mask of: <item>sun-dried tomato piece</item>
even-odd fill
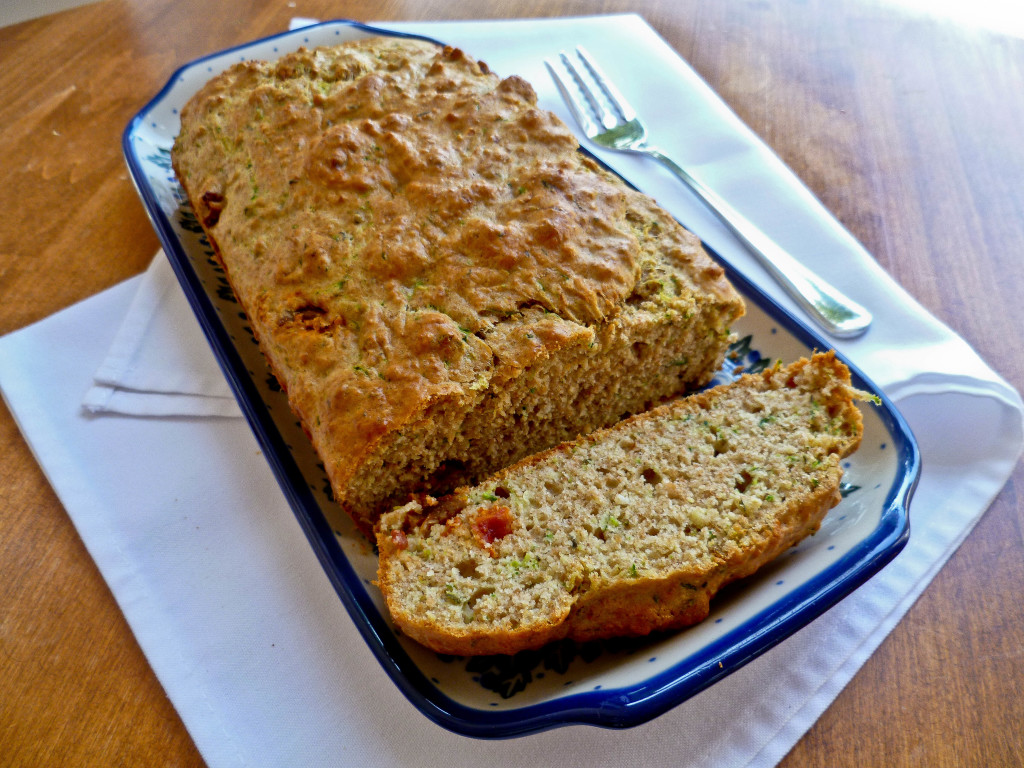
[[[473,533],[483,546],[488,546],[512,533],[514,527],[514,523],[511,511],[508,506],[493,506],[480,509],[472,524]]]

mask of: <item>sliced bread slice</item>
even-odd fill
[[[830,352],[737,380],[652,410],[517,463],[477,485],[438,500],[427,497],[384,514],[376,530],[380,557],[378,582],[395,623],[404,633],[438,652],[462,655],[512,653],[566,637],[582,641],[676,628],[699,622],[709,614],[709,600],[723,585],[750,574],[819,528],[825,513],[840,501],[841,459],[856,450],[862,437],[862,415],[852,401],[868,397],[851,386],[849,370]]]

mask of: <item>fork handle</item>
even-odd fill
[[[729,204],[656,148],[648,147],[644,151],[664,165],[683,181],[769,271],[775,278],[821,326],[838,338],[855,337],[865,332],[872,321],[870,312],[799,262]]]

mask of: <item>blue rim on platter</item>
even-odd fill
[[[260,355],[246,322],[170,167],[170,148],[178,129],[178,112],[190,95],[215,74],[238,61],[273,58],[302,46],[325,45],[374,34],[435,40],[340,20],[279,34],[201,58],[177,70],[165,86],[126,126],[121,145],[133,180],[176,275],[256,437],[312,547],[365,641],[394,683],[424,715],[445,728],[475,738],[507,738],[574,723],[619,728],[636,726],[667,711],[753,660],[829,609],[875,574],[901,550],[909,537],[908,505],[920,471],[920,454],[907,424],[886,396],[847,360],[855,386],[879,396],[879,404],[864,407],[865,433],[861,449],[845,461],[844,500],[828,514],[819,532],[749,578],[727,588],[712,601],[712,613],[703,623],[679,632],[628,641],[580,646],[565,642],[517,656],[466,659],[437,656],[396,632],[374,585],[375,557],[372,547],[334,505],[323,470]],[[787,312],[713,251],[746,301],[749,313],[733,327],[740,338],[717,380],[729,380],[738,368],[756,369],[776,359],[790,360],[832,345]]]

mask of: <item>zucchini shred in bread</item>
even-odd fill
[[[721,364],[742,301],[696,239],[650,200],[582,154],[572,133],[554,116],[538,108],[532,87],[516,76],[501,80],[459,50],[414,40],[384,37],[287,54],[278,61],[238,63],[203,87],[181,111],[182,128],[171,154],[174,167],[268,361],[327,470],[336,501],[369,533],[380,514],[416,492],[438,493],[646,408],[665,398],[707,383]]]
[[[705,619],[711,597],[725,584],[748,575],[818,529],[825,514],[840,501],[841,459],[856,450],[862,437],[862,415],[852,400],[869,398],[851,386],[849,370],[829,352],[737,380],[667,404],[509,467],[473,488],[463,488],[440,500],[414,501],[382,517],[376,534],[380,555],[378,581],[393,619],[404,633],[435,651],[459,655],[513,653],[567,637],[581,641],[675,629]]]

